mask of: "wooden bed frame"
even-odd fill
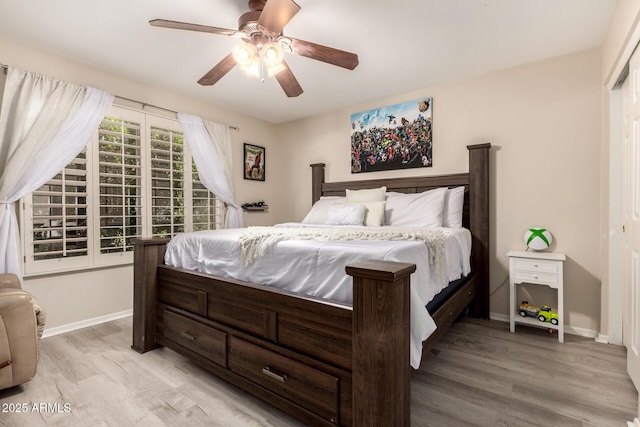
[[[162,265],[167,239],[138,239],[135,244],[134,281],[133,349],[142,353],[163,345],[191,359],[204,368],[310,425],[405,426],[410,425],[409,300],[410,275],[417,268],[411,264],[373,260],[348,266],[345,271],[353,277],[353,305],[349,306],[322,301],[276,289]],[[424,355],[460,314],[468,307],[472,316],[489,318],[489,144],[469,145],[469,172],[431,177],[399,178],[329,183],[324,182],[324,164],[312,164],[314,202],[324,195],[344,195],[346,189],[373,188],[386,185],[388,190],[408,193],[424,191],[431,188],[465,186],[463,223],[472,233],[472,272],[465,284],[432,314],[438,328],[423,344]]]

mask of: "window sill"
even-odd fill
[[[22,275],[24,279],[32,279],[48,276],[46,277],[62,276],[71,274],[88,272],[95,271],[107,270],[131,266],[133,266],[133,262],[125,262],[127,263],[98,266],[88,266],[84,267],[70,268],[52,271],[35,272]]]

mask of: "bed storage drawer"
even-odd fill
[[[208,296],[207,292],[191,287],[177,285],[169,282],[161,281],[158,285],[158,300],[163,303],[203,316],[207,316],[207,302]]]
[[[164,337],[224,367],[227,367],[227,334],[219,330],[166,309],[163,309],[163,333]]]
[[[229,368],[238,374],[284,397],[314,413],[334,423],[338,423],[339,397],[339,379],[326,373],[238,338],[231,335],[229,345]]]

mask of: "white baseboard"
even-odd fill
[[[565,325],[565,333],[567,333],[584,337],[596,339],[597,342],[602,342],[597,340],[598,333],[597,331],[583,328],[579,328]],[[510,321],[509,315],[507,315],[500,313],[496,313],[490,312],[490,319],[509,323]],[[608,343],[608,340],[605,342]]]
[[[596,338],[598,336],[598,332],[595,330],[574,327],[568,326],[565,325],[565,332],[580,336],[591,338],[592,338],[597,341]]]
[[[46,338],[80,329],[115,320],[127,317],[133,315],[133,309],[127,310],[102,316],[97,317],[76,322],[52,328],[45,328],[42,338]]]
[[[633,422],[627,422],[627,427],[640,427],[640,420],[639,418],[635,418]]]
[[[491,312],[490,315],[490,319],[509,323],[510,321],[510,319],[508,315],[503,314],[499,313],[495,313]]]
[[[595,339],[596,342],[605,344],[609,344],[609,337],[608,335],[598,334],[596,338]]]

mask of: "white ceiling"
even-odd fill
[[[298,98],[287,98],[275,79],[261,81],[246,76],[236,67],[214,86],[202,87],[196,81],[229,52],[240,41],[226,36],[152,27],[148,23],[149,19],[160,18],[237,29],[237,17],[249,10],[247,0],[0,0],[0,37],[30,45],[143,82],[175,90],[225,108],[238,111],[277,124],[354,104],[417,90],[430,86],[520,64],[601,46],[617,0],[296,0],[302,9],[284,29],[285,35],[357,53],[361,64],[351,71],[306,58],[288,55],[286,59],[304,90]]]

